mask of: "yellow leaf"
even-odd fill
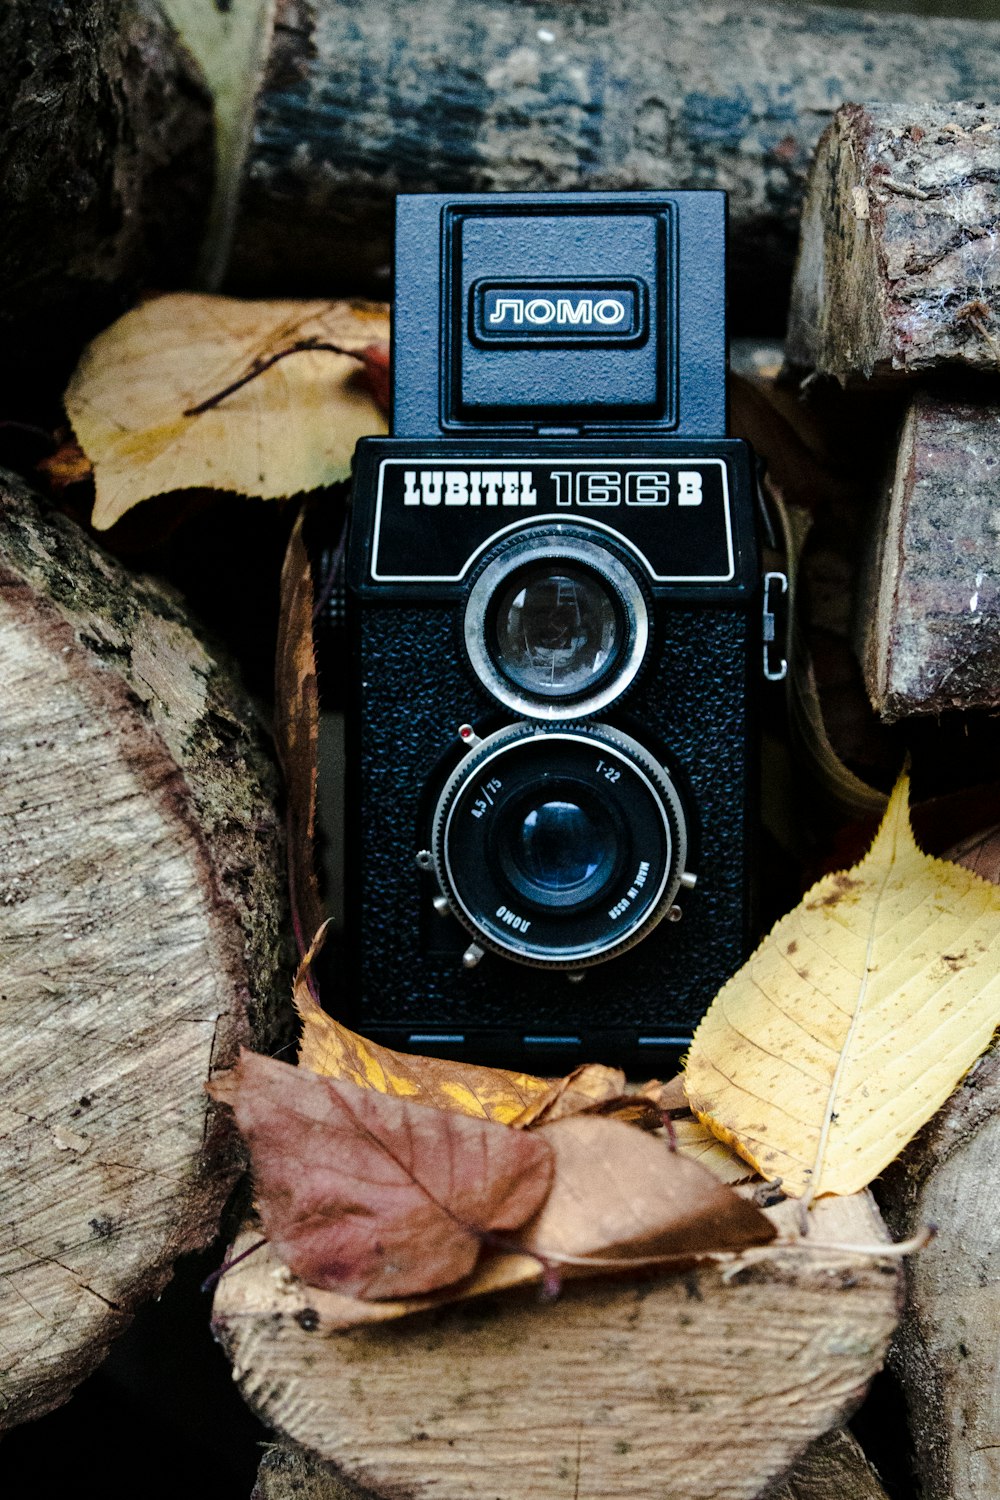
[[[728,1185],[737,1185],[751,1180],[755,1174],[753,1168],[698,1119],[682,1118],[672,1121],[672,1130],[676,1150],[706,1168],[719,1180]]]
[[[534,1099],[549,1092],[550,1081],[526,1074],[422,1056],[399,1053],[354,1033],[321,1008],[310,989],[310,968],[326,932],[323,927],[302,962],[295,980],[294,1001],[303,1025],[297,1064],[321,1075],[442,1109],[510,1125]]]
[[[320,340],[356,353],[388,338],[388,315],[383,305],[345,302],[246,301],[206,295],[182,294],[154,298],[129,313],[101,334],[86,349],[66,391],[65,404],[77,441],[94,465],[96,497],[92,521],[98,531],[109,528],[135,505],[150,496],[188,488],[211,488],[264,498],[284,497],[346,479],[357,438],[386,431],[385,419],[358,379],[358,360],[319,350],[297,352],[271,366],[211,408],[194,415],[184,414],[246,376],[256,364],[304,340]]]
[[[686,1093],[695,1113],[767,1178],[779,1177],[791,1196],[855,1193],[877,1176],[948,1097],[1000,1025],[1000,890],[959,866],[922,854],[914,841],[908,814],[908,778],[902,777],[869,854],[851,870],[826,877],[810,890],[797,908],[780,921],[739,973],[725,985],[696,1032],[685,1075]]]

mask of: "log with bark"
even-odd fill
[[[813,1443],[796,1465],[791,1475],[776,1489],[768,1488],[766,1500],[887,1500],[886,1494],[856,1441],[846,1429],[836,1429]],[[251,1500],[351,1500],[357,1492],[346,1487],[344,1481],[314,1457],[288,1444],[275,1444],[263,1455]]]
[[[857,1441],[848,1430],[841,1428],[832,1431],[816,1441],[805,1454],[783,1485],[769,1496],[767,1500],[887,1500],[884,1489]]]
[[[153,0],[76,0],[70,5],[14,0],[4,6],[4,44],[0,54],[0,327],[4,339],[6,383],[15,398],[25,382],[26,362],[51,385],[69,371],[54,367],[75,357],[82,340],[122,310],[141,285],[168,286],[182,283],[193,271],[211,190],[213,141],[212,104],[197,66]]]
[[[331,1324],[332,1295],[304,1286],[262,1249],[222,1276],[212,1317],[244,1395],[266,1423],[331,1466],[346,1494],[466,1500],[471,1493],[501,1500],[624,1497],[659,1500],[667,1482],[671,1500],[749,1500],[787,1472],[809,1443],[851,1411],[881,1363],[898,1313],[899,1273],[893,1264],[856,1253],[857,1244],[876,1244],[883,1231],[868,1195],[820,1201],[811,1217],[817,1249],[779,1252],[737,1267],[704,1266],[679,1279],[568,1283],[556,1303],[542,1303],[534,1288],[341,1332]],[[235,1243],[234,1256],[260,1239],[252,1227]],[[795,1204],[772,1211],[793,1223]],[[855,1248],[830,1250],[838,1240]]]
[[[1000,96],[1000,24],[859,13],[808,5],[685,4],[682,0],[563,0],[543,10],[526,0],[346,0],[279,0],[256,102],[249,104],[245,159],[232,227],[230,286],[243,290],[357,288],[389,265],[393,196],[398,191],[509,191],[713,187],[729,192],[735,321],[750,330],[782,329],[805,177],[816,139],[838,105],[849,99],[949,100]]]
[[[859,581],[855,610],[857,645],[870,701],[884,721],[961,709],[995,708],[1000,702],[1000,594],[996,564],[998,533],[996,494],[1000,473],[1000,404],[948,398],[921,391],[908,409],[890,479],[873,522],[868,562]]]
[[[996,375],[1000,360],[1000,107],[978,103],[917,105],[894,103],[844,106],[821,140],[809,180],[789,316],[786,356],[789,366],[835,376],[843,382],[897,380],[948,366]]]
[[[878,1190],[891,1225],[905,1234],[905,1225],[932,1223],[937,1226],[936,1240],[909,1265],[906,1310],[891,1358],[906,1393],[924,1500],[995,1500],[1000,1491],[1000,1357],[996,1330],[1000,1327],[1000,1221],[996,1212],[997,1164],[1000,1159],[1000,1053],[995,1046],[973,1068],[961,1086],[889,1172]]]
[[[239,1041],[267,1043],[287,980],[282,842],[271,761],[249,701],[173,595],[112,563],[73,523],[46,511],[11,475],[0,478],[0,667],[4,700],[0,728],[0,1374],[0,1427],[56,1406],[100,1359],[138,1304],[162,1288],[178,1255],[212,1240],[242,1160],[232,1130],[202,1090],[209,1073],[232,1062]]]

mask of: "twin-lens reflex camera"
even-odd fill
[[[561,1072],[584,1060],[620,1061],[650,1075],[686,1044],[707,1004],[744,958],[751,932],[751,873],[757,805],[756,725],[763,675],[777,675],[764,642],[772,616],[759,556],[753,457],[745,443],[726,437],[725,196],[715,191],[399,197],[397,205],[391,436],[362,440],[357,449],[345,579],[352,696],[347,709],[346,972],[337,993],[352,997],[351,1022],[367,1036],[402,1049]]]

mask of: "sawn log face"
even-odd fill
[[[298,1283],[263,1249],[225,1275],[217,1289],[213,1319],[244,1395],[267,1423],[332,1466],[342,1484],[367,1496],[465,1500],[479,1494],[494,1500],[608,1500],[662,1500],[666,1475],[671,1500],[751,1500],[787,1470],[811,1440],[852,1410],[881,1362],[898,1313],[898,1267],[842,1251],[789,1252],[745,1266],[728,1279],[719,1265],[663,1280],[568,1283],[557,1302],[544,1304],[532,1288],[342,1333],[331,1327],[327,1311],[338,1298]],[[850,1199],[822,1200],[812,1216],[816,1238],[876,1244],[883,1230],[866,1194]],[[237,1254],[260,1236],[250,1229],[233,1248]]]
[[[210,1071],[231,1061],[239,1040],[266,1039],[284,983],[282,846],[272,769],[248,700],[193,628],[176,598],[116,566],[64,517],[48,516],[16,480],[0,479],[0,661],[5,697],[0,727],[0,1305],[0,1427],[43,1412],[59,1402],[96,1362],[139,1303],[162,1287],[178,1254],[209,1241],[240,1163],[232,1132],[202,1091]]]

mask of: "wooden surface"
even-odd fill
[[[847,1430],[840,1428],[815,1441],[799,1460],[789,1478],[776,1489],[769,1486],[765,1500],[888,1500],[857,1442]],[[319,1460],[288,1444],[275,1444],[267,1449],[261,1461],[251,1500],[350,1500],[357,1494]],[[663,1475],[663,1493],[668,1494],[669,1476]]]
[[[751,331],[783,331],[804,180],[817,137],[843,99],[1000,97],[1000,24],[873,16],[799,4],[684,3],[680,0],[560,0],[546,8],[515,0],[279,0],[264,83],[257,100],[235,223],[230,272],[232,286],[254,290],[373,285],[390,263],[392,197],[399,191],[506,191],[712,187],[728,190],[734,317]]]
[[[784,1484],[768,1494],[767,1500],[888,1500],[884,1490],[857,1441],[847,1429],[838,1428],[818,1439],[801,1458]]]
[[[924,1500],[995,1500],[1000,1493],[1000,1347],[1000,1220],[997,1213],[997,1185],[1000,1156],[1000,1052],[994,1047],[972,1070],[966,1080],[879,1185],[888,1218],[899,1233],[929,1222],[937,1226],[936,1240],[908,1267],[906,1312],[891,1357],[906,1393]]]
[[[120,312],[140,284],[164,287],[177,283],[193,270],[208,205],[212,176],[212,105],[198,71],[153,0],[75,0],[69,5],[9,0],[3,10],[4,44],[0,59],[0,321],[6,357],[0,388],[9,386],[8,409],[23,389],[28,369],[52,386],[59,380],[58,361],[71,368],[81,341]]]
[[[890,483],[873,521],[868,563],[859,582],[855,611],[858,648],[870,701],[885,722],[959,709],[994,708],[1000,703],[1000,596],[996,568],[998,537],[997,485],[1000,478],[1000,403],[940,399],[928,391],[915,396],[904,422]]]
[[[165,1284],[176,1256],[211,1240],[241,1161],[226,1114],[210,1104],[202,1087],[211,1070],[232,1061],[238,1042],[266,1038],[285,993],[283,860],[272,769],[248,700],[196,633],[176,598],[124,573],[65,518],[47,515],[16,480],[0,478],[0,828],[0,1398],[0,1428],[52,1408],[95,1365],[138,1304]]]
[[[969,103],[923,107],[901,103],[862,105],[850,103],[841,108],[817,149],[802,215],[801,239],[789,315],[786,355],[790,367],[834,375],[842,381],[899,379],[947,366],[996,374],[1000,359],[1000,106]],[[888,94],[866,87],[862,98],[916,98],[909,88]]]
[[[335,1297],[298,1284],[262,1249],[222,1278],[215,1297],[214,1325],[246,1399],[275,1431],[325,1460],[349,1488],[367,1495],[504,1500],[623,1500],[627,1497],[680,1500],[749,1500],[786,1471],[806,1446],[852,1408],[881,1362],[897,1315],[897,1267],[842,1252],[786,1252],[726,1276],[718,1266],[662,1280],[570,1283],[556,1302],[544,1305],[530,1289],[341,1333],[332,1331]],[[874,1243],[883,1231],[865,1195],[851,1200],[822,1200],[811,1220],[816,1237]],[[783,1222],[792,1223],[795,1210],[783,1205]],[[251,1228],[234,1248],[253,1243]]]

